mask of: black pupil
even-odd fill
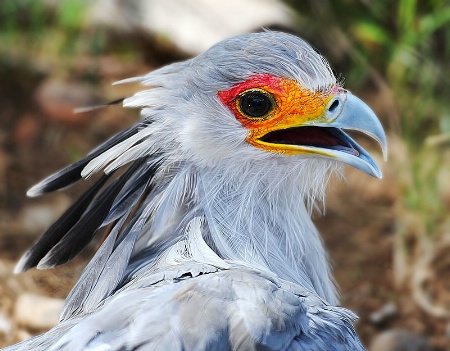
[[[243,113],[250,117],[263,117],[273,109],[273,102],[267,94],[260,92],[256,91],[252,91],[243,94],[240,98],[239,103],[240,108]]]

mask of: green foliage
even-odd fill
[[[88,0],[63,0],[51,2],[42,0],[2,0],[0,8],[0,48],[0,53],[9,54],[14,50],[28,53],[33,56],[45,56],[49,58],[57,57],[61,59],[68,57],[76,51],[81,40],[85,39],[82,35],[84,28],[84,21]]]
[[[39,35],[45,27],[46,18],[45,13],[45,7],[41,1],[23,0],[3,0],[0,9],[0,28],[1,38],[7,42],[11,42],[17,39],[26,32],[28,34]]]
[[[57,21],[60,27],[64,29],[78,31],[82,27],[88,2],[80,0],[59,0],[56,10],[57,14]]]

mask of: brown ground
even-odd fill
[[[69,265],[50,271],[32,271],[19,276],[12,276],[13,265],[42,231],[67,205],[76,193],[77,189],[48,196],[41,199],[30,199],[25,197],[26,189],[46,175],[81,156],[99,142],[137,118],[135,113],[125,113],[118,107],[112,107],[84,116],[72,116],[71,108],[95,102],[90,100],[92,86],[85,86],[77,80],[59,79],[52,77],[44,78],[35,73],[32,80],[16,79],[13,86],[0,83],[0,108],[2,112],[0,138],[0,209],[0,316],[12,321],[12,330],[5,335],[0,333],[0,347],[9,344],[41,331],[37,330],[25,330],[15,323],[13,316],[14,304],[19,294],[29,291],[49,296],[64,297],[82,269],[89,254],[85,254]],[[397,193],[389,166],[385,166],[385,178],[381,182],[354,170],[347,170],[347,182],[333,182],[327,198],[326,216],[317,219],[317,224],[325,239],[334,267],[334,273],[342,294],[342,304],[356,312],[360,317],[357,328],[364,342],[368,344],[379,332],[396,328],[407,329],[430,338],[435,350],[449,350],[445,335],[446,321],[431,318],[420,310],[411,299],[408,291],[396,289],[393,282],[392,257],[396,221],[394,209]],[[122,62],[117,63],[114,58],[106,57],[100,63],[100,84],[94,86],[97,95],[113,98],[121,97],[125,92],[119,88],[113,94],[108,86],[114,80],[147,71],[150,67],[131,68]],[[389,303],[394,303],[398,310],[377,324],[370,320],[370,315]],[[2,74],[15,75],[13,63],[10,70]],[[89,93],[77,95],[80,91]]]

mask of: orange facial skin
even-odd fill
[[[308,153],[296,145],[274,144],[264,142],[259,139],[268,133],[272,131],[307,125],[311,122],[327,122],[324,111],[328,102],[334,95],[334,91],[321,92],[321,91],[314,92],[300,86],[298,82],[289,79],[276,77],[268,74],[258,74],[252,76],[244,82],[236,85],[226,91],[222,91],[218,92],[218,96],[224,105],[228,106],[242,125],[249,129],[249,134],[246,141],[257,147],[265,149],[272,152],[293,154]],[[276,103],[276,105],[272,112],[262,118],[250,118],[242,113],[238,107],[240,94],[255,88],[263,90],[272,95]]]

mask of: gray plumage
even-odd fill
[[[88,244],[98,229],[112,224],[109,234],[91,261],[68,297],[59,325],[49,332],[5,349],[9,351],[36,350],[363,350],[353,328],[354,314],[336,305],[337,297],[322,242],[310,218],[310,214],[322,199],[327,181],[332,172],[340,169],[340,161],[355,166],[372,175],[382,175],[370,155],[340,129],[344,127],[359,129],[375,138],[385,148],[385,137],[380,124],[368,107],[342,89],[338,93],[345,111],[328,123],[343,144],[325,149],[326,153],[313,152],[326,146],[306,145],[310,153],[290,156],[257,148],[247,142],[249,131],[218,98],[218,92],[227,90],[256,74],[266,74],[295,81],[302,87],[314,92],[331,93],[337,83],[327,62],[306,43],[294,36],[273,31],[240,36],[223,41],[196,58],[159,69],[147,75],[119,82],[140,81],[147,89],[124,100],[124,106],[142,108],[142,122],[106,142],[76,164],[60,171],[33,187],[27,194],[35,196],[64,187],[100,171],[110,176],[117,168],[129,167],[117,180],[102,179],[64,214],[23,257],[16,267],[17,273],[32,267],[49,268],[68,261]],[[360,126],[353,106],[358,106],[366,119]],[[322,118],[317,128],[325,126]]]

